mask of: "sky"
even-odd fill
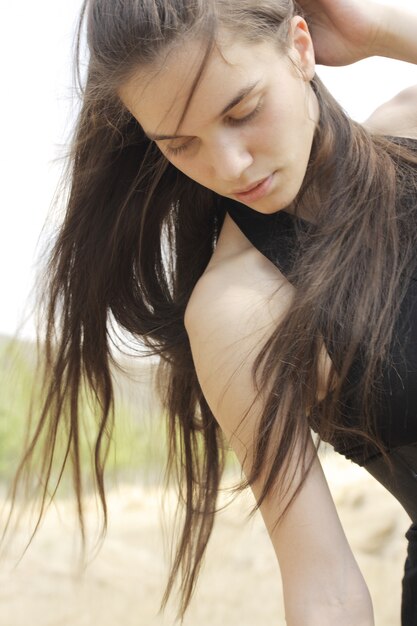
[[[0,334],[14,334],[19,327],[23,336],[34,336],[33,323],[30,312],[33,299],[31,295],[42,240],[41,234],[54,197],[77,104],[72,83],[72,44],[81,0],[41,0],[21,0],[4,3],[0,25],[0,51],[2,62],[1,136],[0,153],[2,172],[0,190],[0,282],[2,293],[0,304]],[[403,88],[417,82],[417,67],[407,63],[378,58],[371,58],[343,68],[318,68],[318,73],[335,96],[353,118],[363,122],[379,104],[390,98]],[[397,0],[395,4],[417,12],[416,0]],[[52,221],[48,219],[49,228],[42,232],[49,233]],[[385,0],[389,4],[395,1]]]

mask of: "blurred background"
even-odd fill
[[[0,282],[3,294],[0,310],[0,482],[4,494],[21,447],[24,419],[29,403],[29,391],[36,376],[33,346],[32,289],[40,252],[47,240],[57,217],[48,219],[48,228],[41,233],[55,194],[78,105],[74,93],[72,70],[73,36],[82,0],[55,0],[3,2],[0,24],[0,50],[2,62],[1,139],[2,183],[0,189]],[[51,510],[38,537],[17,570],[11,571],[31,526],[24,516],[14,547],[0,564],[0,623],[5,626],[24,625],[30,617],[32,626],[89,626],[93,624],[155,625],[173,623],[173,612],[157,617],[158,604],[166,576],[167,559],[163,551],[162,530],[159,516],[165,435],[160,410],[152,389],[154,367],[146,361],[142,363],[125,362],[129,376],[117,376],[117,444],[110,457],[110,532],[102,550],[81,578],[73,557],[77,547],[73,506],[65,484],[58,504]],[[245,523],[252,501],[247,493],[220,515],[194,604],[184,624],[284,624],[279,577],[272,550],[259,516]],[[405,551],[403,536],[409,520],[393,500],[359,469],[326,451],[323,462],[345,528],[372,592],[379,626],[398,626],[401,570]],[[375,57],[345,68],[318,68],[319,75],[353,118],[363,122],[378,105],[417,80],[417,66]],[[98,522],[94,498],[88,501],[93,536]],[[19,330],[20,341],[11,350],[6,339]],[[415,0],[399,0],[395,3],[416,11]],[[236,477],[236,468],[231,460],[227,481]],[[83,463],[89,465],[89,453],[86,447]],[[173,496],[168,492],[168,511]]]

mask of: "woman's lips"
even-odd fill
[[[258,200],[262,198],[267,195],[270,189],[275,173],[274,173],[258,182],[253,186],[249,188],[245,191],[234,192],[233,196],[240,201],[246,202]]]

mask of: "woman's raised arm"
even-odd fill
[[[252,366],[258,351],[285,311],[292,296],[292,289],[275,267],[255,250],[250,249],[243,254],[233,256],[204,274],[195,288],[186,312],[186,326],[190,339],[196,371],[205,397],[239,460],[246,475],[250,475],[253,445],[262,409],[261,400],[256,398],[252,377]],[[278,559],[282,575],[287,626],[369,626],[373,625],[373,612],[368,590],[351,551],[342,528],[311,438],[306,449],[300,449],[291,461],[294,478],[284,501],[278,495],[282,486],[278,481],[261,505],[260,509]],[[274,525],[300,483],[303,458],[309,461],[313,456],[313,464],[304,484],[279,524]],[[258,501],[268,472],[266,467],[259,479],[251,487]],[[280,441],[273,441],[273,447],[278,446]]]
[[[346,65],[371,56],[382,56],[417,64],[417,12],[411,12],[394,5],[387,5],[367,0],[298,0],[305,13],[313,39],[317,62],[326,65]]]

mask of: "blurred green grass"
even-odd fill
[[[166,459],[166,436],[161,407],[156,400],[152,387],[152,366],[145,362],[137,365],[130,363],[129,375],[115,372],[115,426],[106,467],[106,479],[137,480],[138,476],[143,480],[149,482],[161,479]],[[40,386],[41,382],[37,377],[35,345],[27,341],[11,340],[6,337],[0,337],[0,481],[7,484],[12,480],[22,453],[32,395],[32,389]],[[83,473],[91,478],[92,448],[97,427],[95,412],[90,402],[83,402],[81,410],[84,430],[81,449],[81,462]],[[58,467],[62,459],[65,441],[61,440],[57,449],[56,462]],[[64,476],[63,486],[64,492],[70,481],[70,476]],[[35,423],[37,411],[35,407],[34,416]]]

